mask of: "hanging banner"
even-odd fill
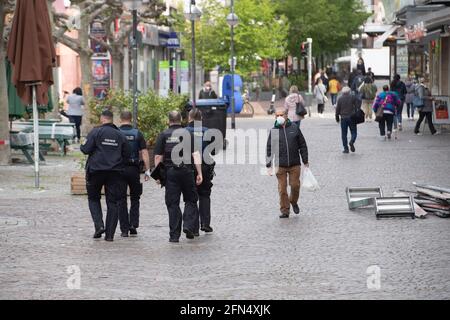
[[[104,99],[107,93],[110,88],[111,82],[111,68],[109,59],[101,58],[92,58],[92,72],[93,82],[92,82],[94,94],[95,98]]]
[[[106,30],[103,27],[102,23],[97,21],[95,21],[91,24],[90,33],[91,37],[100,41],[107,43],[108,39],[107,38]],[[90,39],[90,45],[91,49],[97,57],[103,56],[107,57],[108,53],[107,49],[103,47],[100,43],[92,39]]]
[[[163,97],[167,97],[170,89],[170,62],[168,61],[160,61],[159,64],[159,95]]]

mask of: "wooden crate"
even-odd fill
[[[71,194],[76,195],[86,195],[87,193],[86,186],[85,173],[83,172],[77,172],[72,174],[71,179]]]

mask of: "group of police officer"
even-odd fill
[[[169,112],[169,127],[159,135],[154,151],[155,155],[155,167],[164,174],[157,177],[151,174],[149,156],[143,134],[131,125],[132,115],[128,110],[120,114],[121,127],[113,125],[113,113],[107,109],[103,111],[100,118],[101,126],[94,128],[88,135],[84,143],[80,148],[83,153],[89,155],[86,166],[86,183],[89,206],[95,229],[94,238],[101,238],[104,232],[106,241],[113,241],[117,225],[120,220],[121,237],[136,236],[139,225],[139,203],[143,188],[140,178],[141,171],[145,169],[145,182],[153,176],[159,184],[165,186],[165,200],[169,215],[170,242],[179,242],[182,229],[188,239],[192,239],[199,235],[199,229],[208,233],[214,231],[210,225],[211,215],[211,203],[210,199],[214,169],[214,162],[210,152],[204,152],[210,143],[204,139],[207,128],[198,125],[202,120],[202,113],[194,107],[189,113],[189,125],[183,128],[181,114],[177,111]],[[103,186],[104,187],[107,207],[106,224],[104,223],[100,199]],[[180,197],[182,193],[185,204],[184,213],[180,208]],[[127,207],[127,187],[130,191],[130,211]]]

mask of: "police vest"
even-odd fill
[[[187,126],[186,129],[194,135],[194,139],[196,142],[197,143],[201,144],[202,148],[202,153],[208,145],[210,143],[207,141],[205,141],[204,137],[205,133],[207,130],[207,128],[203,127],[197,127]]]
[[[125,128],[120,128],[121,132],[124,133],[131,148],[131,155],[130,160],[133,162],[138,162],[139,160],[139,145],[138,136],[139,132],[138,129],[132,128],[131,129]]]

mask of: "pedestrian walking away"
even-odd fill
[[[129,212],[127,202],[123,206],[124,210],[120,213],[119,218],[122,237],[136,236],[139,225],[140,207],[140,197],[143,191],[143,186],[140,180],[141,167],[143,167],[145,174],[145,181],[148,181],[150,177],[150,161],[145,139],[142,133],[137,129],[132,127],[132,113],[129,111],[122,111],[120,117],[121,125],[120,130],[125,136],[130,146],[131,156],[126,162],[124,172],[124,176],[127,185],[130,191],[130,207]]]
[[[391,91],[396,92],[400,100],[400,104],[397,109],[396,116],[399,131],[402,131],[402,114],[407,92],[407,89],[405,84],[401,79],[400,75],[396,74],[392,82],[390,88]]]
[[[213,228],[211,226],[211,192],[213,185],[212,181],[215,174],[214,172],[215,164],[211,154],[207,148],[210,143],[211,143],[212,139],[205,137],[208,128],[201,126],[202,118],[202,112],[198,109],[192,109],[189,113],[189,125],[185,128],[194,135],[195,143],[201,146],[202,156],[202,161],[201,168],[203,180],[201,184],[197,186],[197,192],[199,197],[198,212],[199,216],[195,220],[194,236],[199,236],[199,229],[207,233],[213,232]]]
[[[304,118],[304,116],[299,115],[296,113],[297,109],[296,110],[298,102],[299,103],[305,105],[304,99],[303,98],[300,94],[297,86],[291,86],[289,93],[285,100],[285,108],[288,114],[289,119],[291,119],[292,123],[295,125],[300,126],[301,122]]]
[[[75,124],[76,130],[76,138],[78,143],[80,141],[81,133],[81,128],[83,112],[83,108],[85,104],[81,88],[78,87],[74,89],[72,94],[68,96],[66,101],[68,105],[68,109],[65,113],[69,118],[70,122]]]
[[[434,126],[432,116],[433,108],[432,104],[433,102],[433,98],[427,82],[422,78],[419,84],[416,88],[415,95],[416,107],[419,111],[419,118],[416,124],[414,132],[417,135],[421,135],[420,131],[420,127],[424,119],[426,118],[430,131],[432,135],[436,135],[438,133]],[[421,103],[416,102],[421,100]]]
[[[375,75],[372,71],[372,68],[370,67],[369,66],[368,70],[365,75],[366,77],[370,77],[373,83],[375,83]]]
[[[351,151],[354,152],[356,151],[354,145],[356,141],[357,137],[357,125],[351,117],[355,114],[355,110],[361,106],[360,101],[358,98],[351,94],[351,89],[348,87],[344,87],[342,90],[342,96],[338,99],[335,116],[337,122],[341,124],[341,135],[343,147],[344,148],[343,153],[348,155],[349,151],[349,145]],[[347,141],[348,129],[351,133],[351,138],[350,142]]]
[[[415,108],[413,103],[415,88],[416,84],[411,77],[409,77],[405,84],[407,93],[406,92],[405,101],[407,108],[407,112],[408,120],[412,121],[414,120],[414,116]]]
[[[357,74],[357,70],[356,68],[352,68],[351,74],[350,72],[348,79],[347,84],[350,88],[352,88],[353,82],[356,77],[358,73]]]
[[[365,78],[362,73],[361,70],[357,70],[356,73],[356,75],[350,87],[354,95],[357,95],[361,100],[361,96],[359,90],[359,89],[364,82],[365,80]]]
[[[330,81],[329,82],[329,90],[331,97],[332,105],[335,109],[337,104],[337,99],[338,95],[341,90],[341,85],[339,81],[337,80],[336,75],[337,74],[333,74]]]
[[[325,104],[328,100],[326,96],[326,88],[321,78],[320,77],[317,81],[316,85],[314,88],[314,92],[313,92],[317,102],[318,106],[318,115],[322,117],[323,115]]]
[[[169,128],[162,132],[158,137],[154,151],[155,155],[155,166],[157,166],[162,162],[166,170],[165,200],[169,216],[170,242],[178,242],[181,235],[182,225],[183,223],[183,231],[188,239],[193,239],[196,223],[196,217],[198,217],[197,206],[198,197],[197,188],[203,181],[201,166],[201,150],[197,149],[193,134],[181,126],[181,114],[177,111],[173,111],[169,113]],[[182,193],[185,204],[184,213],[180,208],[180,197]],[[194,164],[198,174],[195,177]]]
[[[118,221],[119,215],[126,200],[126,183],[123,175],[126,161],[130,158],[131,154],[130,147],[125,137],[113,123],[113,115],[111,111],[106,110],[100,115],[101,126],[93,129],[88,135],[85,142],[80,148],[83,153],[89,155],[86,166],[86,185],[88,196],[89,207],[94,223],[95,229],[94,238],[100,238],[103,233],[106,233],[105,240],[109,241],[113,241],[114,236]],[[106,229],[103,220],[101,204],[101,192],[103,185],[105,190],[107,208],[106,225]]]
[[[394,117],[395,116],[397,107],[400,105],[401,101],[398,97],[397,93],[389,91],[389,86],[385,85],[383,88],[383,92],[380,93],[375,100],[373,107],[375,114],[379,111],[380,116],[378,120],[379,120],[379,128],[381,140],[386,140],[386,127],[387,129],[387,138],[391,139],[393,127]]]
[[[372,107],[377,94],[377,88],[370,77],[366,77],[363,84],[360,86],[359,91],[361,95],[362,101],[362,109],[365,114],[366,119],[369,122],[373,121],[372,120]]]
[[[272,176],[274,172],[272,165],[275,169],[275,173],[278,181],[278,189],[280,200],[280,218],[289,218],[290,214],[290,207],[291,205],[295,214],[299,214],[300,210],[298,204],[300,189],[300,185],[301,161],[307,167],[309,167],[308,156],[308,148],[304,137],[299,127],[292,124],[284,108],[280,108],[275,111],[276,118],[275,125],[271,130],[268,138],[266,151],[268,175]],[[290,188],[290,194],[289,196],[287,190],[288,180]]]

